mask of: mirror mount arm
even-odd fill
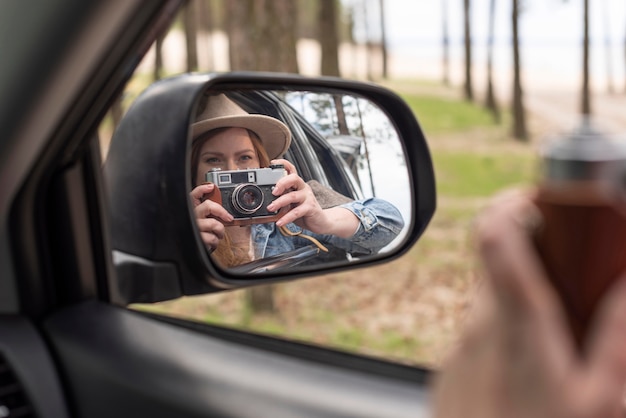
[[[187,75],[163,80],[146,90],[131,106],[114,134],[103,170],[108,191],[111,220],[111,241],[118,278],[119,296],[117,303],[152,302],[217,290],[204,279],[195,279],[199,272],[206,271],[207,260],[197,256],[203,247],[193,224],[189,222],[191,215],[187,185],[191,184],[188,166],[189,148],[173,140],[188,141],[190,118],[194,111],[197,100],[211,76],[205,75]]]

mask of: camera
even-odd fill
[[[278,197],[272,195],[273,188],[278,180],[287,175],[283,165],[272,165],[268,168],[223,171],[217,168],[205,174],[205,180],[215,185],[213,192],[209,194],[207,198],[220,204],[236,219],[227,225],[246,225],[250,224],[274,222],[285,214],[286,210],[275,212],[267,210],[267,206]]]

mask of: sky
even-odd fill
[[[385,0],[385,20],[392,72],[398,76],[409,76],[441,78],[443,3],[447,3],[451,64],[455,69],[452,78],[460,78],[463,64],[463,0]],[[523,50],[521,57],[525,80],[543,88],[568,88],[579,85],[582,63],[583,0],[521,0],[524,6],[520,19],[520,32]],[[591,67],[594,84],[603,86],[607,83],[609,67],[611,72],[611,78],[618,89],[624,89],[625,72],[624,40],[626,36],[626,0],[590,0],[590,29],[592,44]],[[508,82],[512,62],[511,39],[511,0],[498,0],[496,4],[494,65],[501,82]],[[471,17],[472,21],[473,61],[478,73],[485,68],[489,10],[489,0],[472,0]],[[368,0],[373,15],[377,16],[378,0]],[[370,24],[369,32],[373,38],[377,36],[376,24]],[[605,45],[606,39],[610,39],[609,54]]]

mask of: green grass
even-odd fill
[[[429,140],[436,173],[437,191],[440,196],[461,197],[487,197],[506,187],[527,184],[532,180],[536,169],[536,160],[531,153],[522,153],[490,152],[494,148],[488,147],[482,151],[474,151],[472,142],[483,143],[487,140],[494,142],[495,148],[513,140],[507,136],[505,127],[508,116],[504,114],[504,121],[500,124],[496,124],[491,115],[483,106],[451,97],[442,96],[438,97],[425,94],[401,94],[414,112]],[[451,138],[462,146],[451,150],[438,147],[438,143],[441,138]]]
[[[487,155],[478,153],[455,151],[439,151],[433,153],[433,157],[436,174],[437,190],[439,195],[458,197],[488,197],[501,190],[508,187],[528,184],[534,176],[536,160],[532,155],[524,155],[516,154],[508,155],[504,153]]]
[[[305,341],[315,341],[313,334],[317,334],[318,343],[338,349],[348,351],[358,351],[363,347],[368,347],[375,352],[383,352],[388,356],[398,359],[409,358],[420,346],[420,342],[413,337],[407,337],[392,329],[383,331],[381,335],[372,335],[362,329],[338,324],[334,315],[327,315],[314,320],[317,330],[300,329],[287,325],[281,317],[270,315],[251,315],[248,309],[244,309],[238,317],[227,320],[214,308],[205,306],[204,314],[195,319],[210,324],[279,337],[285,337],[296,340]],[[179,313],[173,313],[166,307],[160,304],[138,304],[133,307],[140,311],[179,317]]]
[[[413,110],[423,130],[430,134],[437,134],[458,132],[479,127],[483,127],[494,126],[494,122],[490,113],[483,107],[465,101],[461,101],[451,98],[428,96],[409,94],[401,95]]]

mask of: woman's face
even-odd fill
[[[216,135],[204,142],[200,150],[198,165],[196,176],[196,185],[205,182],[205,173],[213,169],[218,168],[222,170],[232,170],[241,169],[260,168],[260,164],[258,156],[251,139],[247,130],[242,128],[230,128],[216,134]]]

